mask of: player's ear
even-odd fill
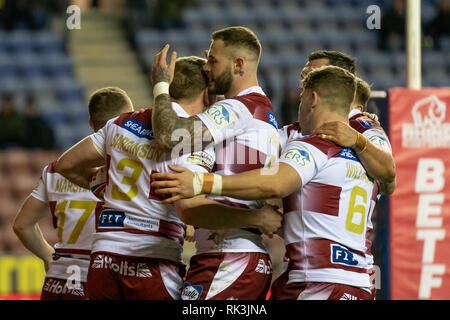
[[[357,109],[361,112],[362,112],[364,111],[364,107],[360,104],[356,104],[352,106],[352,109]]]
[[[215,94],[210,94],[207,88],[203,90],[203,101],[205,109],[209,107],[210,106],[215,103]]]
[[[240,57],[238,57],[234,59],[234,73],[239,75],[242,76],[244,75],[244,58]]]
[[[93,123],[91,117],[89,120],[89,125],[93,131],[94,129],[95,131]]]
[[[312,91],[311,94],[312,102],[311,106],[314,107],[319,103],[320,99],[320,98],[317,92],[316,91]]]

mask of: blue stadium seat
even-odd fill
[[[64,51],[64,46],[65,46],[63,37],[52,32],[48,31],[38,31],[33,36],[33,41],[35,49],[44,54],[52,52],[60,52]]]
[[[71,60],[69,56],[62,53],[54,52],[44,56],[43,63],[44,63],[48,73],[53,77],[68,76],[73,76],[73,68]]]
[[[295,70],[299,73],[304,64],[306,59],[306,55],[305,54],[301,54],[296,50],[284,50],[279,53],[279,59],[281,67],[285,68],[287,70]]]
[[[136,32],[135,36],[135,40],[137,44],[140,48],[149,46],[157,44],[158,45],[160,44],[162,40],[160,36],[160,32],[157,30],[148,29],[144,29],[137,32]]]
[[[374,53],[369,53],[363,56],[359,56],[359,60],[360,64],[365,66],[369,71],[370,72],[374,71],[378,69],[392,69],[393,66],[392,59],[391,55],[387,53],[373,52]]]
[[[28,53],[33,52],[34,49],[32,45],[33,41],[35,35],[31,32],[26,30],[18,30],[14,31],[12,31],[7,35],[8,40],[9,50],[17,54]]]
[[[18,72],[17,73],[16,63],[13,55],[2,53],[0,53],[0,79],[12,76],[15,76]]]
[[[332,21],[336,21],[337,22],[339,17],[332,11],[328,10],[325,8],[318,7],[314,7],[307,10],[307,13],[310,18],[314,23],[319,24],[328,22]]]
[[[450,35],[448,36],[444,36],[440,39],[440,43],[441,49],[443,52],[450,52]]]
[[[5,31],[1,30],[0,31],[0,54],[4,54],[9,52],[8,39],[7,33]]]
[[[230,19],[229,12],[226,10],[219,10],[215,8],[198,8],[198,9],[201,13],[202,14],[198,17],[200,18],[202,22],[212,24],[227,24]]]
[[[187,32],[178,29],[172,30],[168,29],[170,30],[165,30],[161,35],[161,39],[164,44],[167,43],[175,45],[186,45],[190,43],[190,39],[191,35]]]
[[[69,101],[78,100],[84,100],[84,89],[82,85],[75,79],[71,77],[58,77],[52,79],[53,86],[57,95],[60,99],[63,104]]]
[[[6,93],[14,95],[25,91],[26,87],[25,83],[21,77],[10,76],[2,79],[0,79],[0,92],[2,93]]]
[[[24,81],[26,86],[26,90],[31,93],[36,94],[50,93],[54,91],[54,87],[50,78],[43,76],[37,76],[33,77],[29,77]]]
[[[280,22],[283,18],[280,10],[275,9],[273,8],[263,6],[261,7],[256,7],[253,11],[252,9],[252,13],[259,23],[263,24],[267,24],[275,22]]]
[[[280,63],[279,57],[275,54],[274,54],[267,50],[263,50],[261,57],[260,64],[260,68],[263,69],[269,69],[278,67]]]
[[[359,32],[355,30],[351,32],[352,36],[352,45],[355,49],[357,51],[371,51],[375,52],[378,51],[377,41],[378,41],[377,35],[375,32],[367,30],[362,29],[359,29]]]
[[[357,10],[352,6],[344,5],[340,5],[330,10],[334,15],[337,20],[338,21],[342,23],[353,23],[362,22],[366,20],[367,15],[365,11]]]
[[[439,69],[445,69],[446,67],[447,62],[445,57],[442,52],[438,51],[424,51],[426,52],[422,52],[422,64],[430,68]]]
[[[39,77],[44,75],[46,70],[44,65],[41,60],[41,56],[37,54],[31,53],[26,53],[20,54],[15,55],[16,64],[19,70],[22,75],[28,78],[33,77]]]

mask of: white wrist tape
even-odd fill
[[[198,172],[194,172],[193,187],[194,195],[198,195],[201,194],[203,183],[203,175],[205,174]]]
[[[153,93],[154,99],[161,94],[169,94],[169,90],[170,84],[167,82],[158,82],[153,88]]]
[[[210,194],[217,195],[221,195],[222,193],[222,176],[217,174],[214,174],[214,179],[213,186],[211,190]]]
[[[221,195],[222,191],[222,176],[220,175],[209,173],[204,173],[194,172],[193,187],[194,195],[205,194]]]

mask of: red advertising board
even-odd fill
[[[391,299],[450,299],[450,88],[414,90],[396,88],[389,91],[390,138],[397,169],[397,187],[390,199],[390,257]]]

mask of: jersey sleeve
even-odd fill
[[[278,129],[279,143],[282,151],[283,149],[284,151],[286,144],[287,146],[288,139],[287,126],[282,127],[284,128]]]
[[[287,144],[283,151],[281,156],[279,162],[288,164],[296,170],[300,177],[302,181],[303,186],[312,180],[319,170],[323,165],[326,160],[324,159],[322,155],[317,152],[308,144],[298,140],[290,140]]]
[[[198,115],[198,116],[208,129],[212,136],[215,144],[216,144],[243,133],[245,128],[249,125],[249,121],[253,119],[252,115],[245,105],[239,101],[232,99],[227,99],[216,103],[208,108],[206,111]]]
[[[350,119],[350,126],[362,134],[372,143],[381,149],[392,154],[392,150],[390,142],[387,135],[382,127],[375,121],[365,116],[355,117]]]
[[[386,134],[382,128],[373,128],[375,129],[370,129],[363,132],[362,134],[372,143],[381,149],[392,154],[392,148],[389,140]]]
[[[106,134],[108,129],[114,122],[117,118],[116,118],[109,120],[105,126],[101,129],[95,133],[89,136],[98,152],[104,157],[105,157],[106,151],[106,147],[105,143],[106,139]]]
[[[46,175],[48,167],[47,165],[43,170],[41,177],[40,177],[38,186],[32,191],[31,196],[45,203],[48,203],[48,199],[46,187]]]

